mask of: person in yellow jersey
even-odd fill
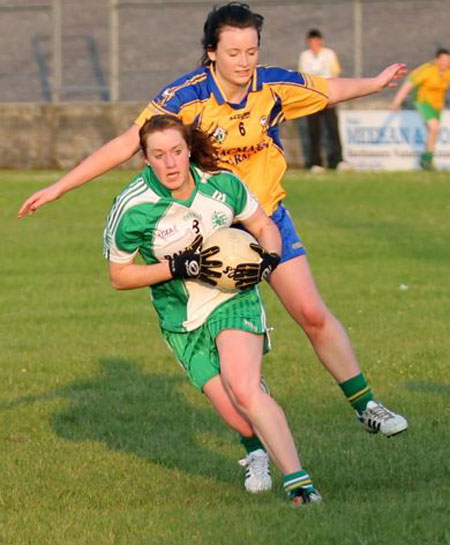
[[[436,53],[435,58],[431,61],[423,64],[412,71],[408,78],[398,91],[391,105],[391,109],[399,109],[412,89],[414,93],[414,105],[423,118],[427,131],[426,147],[421,156],[420,163],[421,168],[428,170],[433,169],[433,157],[440,129],[440,122],[441,112],[445,104],[445,95],[450,86],[450,51],[441,47]]]
[[[34,212],[42,205],[58,198],[68,191],[89,181],[130,159],[139,150],[139,130],[146,120],[157,114],[175,114],[186,124],[192,123],[212,136],[217,146],[221,167],[236,173],[257,197],[262,207],[278,226],[282,239],[281,262],[270,278],[270,285],[289,313],[304,330],[320,360],[339,385],[365,430],[390,437],[407,429],[407,421],[374,399],[371,388],[361,370],[346,331],[326,306],[315,285],[303,244],[283,203],[286,194],[281,182],[287,166],[278,132],[279,125],[282,121],[308,115],[340,102],[382,91],[386,87],[396,86],[396,79],[403,77],[406,71],[403,64],[391,65],[376,76],[367,78],[322,78],[279,67],[257,65],[263,17],[251,10],[246,3],[231,2],[210,11],[204,26],[202,65],[166,87],[153,99],[128,130],[106,144],[55,183],[27,198],[19,211],[19,218]],[[264,480],[269,467],[263,447],[256,436],[242,440],[248,454],[244,462],[248,474]]]

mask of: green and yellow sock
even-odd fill
[[[293,498],[299,488],[303,488],[310,492],[314,492],[314,485],[312,480],[307,471],[303,470],[288,474],[283,476],[283,486],[284,490],[290,498]]]
[[[263,445],[259,439],[257,435],[254,435],[250,437],[241,436],[240,441],[242,445],[243,445],[245,449],[247,454],[249,454],[259,449],[261,449],[265,451],[265,449]]]
[[[424,151],[421,155],[420,162],[420,166],[424,169],[429,169],[432,167],[433,153],[429,151]]]
[[[339,385],[350,404],[358,413],[362,413],[365,409],[369,401],[373,399],[372,389],[362,373],[358,375],[339,384]]]

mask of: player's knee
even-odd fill
[[[303,305],[305,306],[302,309],[300,323],[302,327],[309,331],[315,331],[323,329],[325,326],[329,312],[323,303],[319,302],[321,303]]]
[[[229,384],[230,391],[239,409],[246,414],[251,413],[253,407],[257,396],[261,394],[261,390],[257,381],[252,381],[238,380]]]
[[[440,128],[440,124],[438,120],[434,119],[432,119],[429,121],[428,128],[430,133],[435,136],[438,134]]]

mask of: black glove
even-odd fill
[[[196,279],[214,286],[218,283],[212,278],[220,278],[221,273],[210,269],[218,268],[222,266],[222,262],[208,259],[219,252],[219,246],[214,246],[201,251],[201,246],[203,242],[203,237],[199,234],[190,246],[186,247],[182,252],[169,258],[169,265],[173,278]]]
[[[281,257],[276,252],[268,252],[258,244],[250,243],[250,247],[261,256],[262,260],[259,264],[249,263],[245,263],[239,264],[236,268],[234,276],[236,283],[236,287],[243,289],[254,286],[264,279],[267,279],[280,262]]]

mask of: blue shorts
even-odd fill
[[[296,229],[288,210],[280,203],[272,215],[271,218],[277,226],[280,232],[283,244],[282,249],[281,262],[287,261],[296,257],[301,256],[306,254],[306,250],[300,237],[296,231]]]

